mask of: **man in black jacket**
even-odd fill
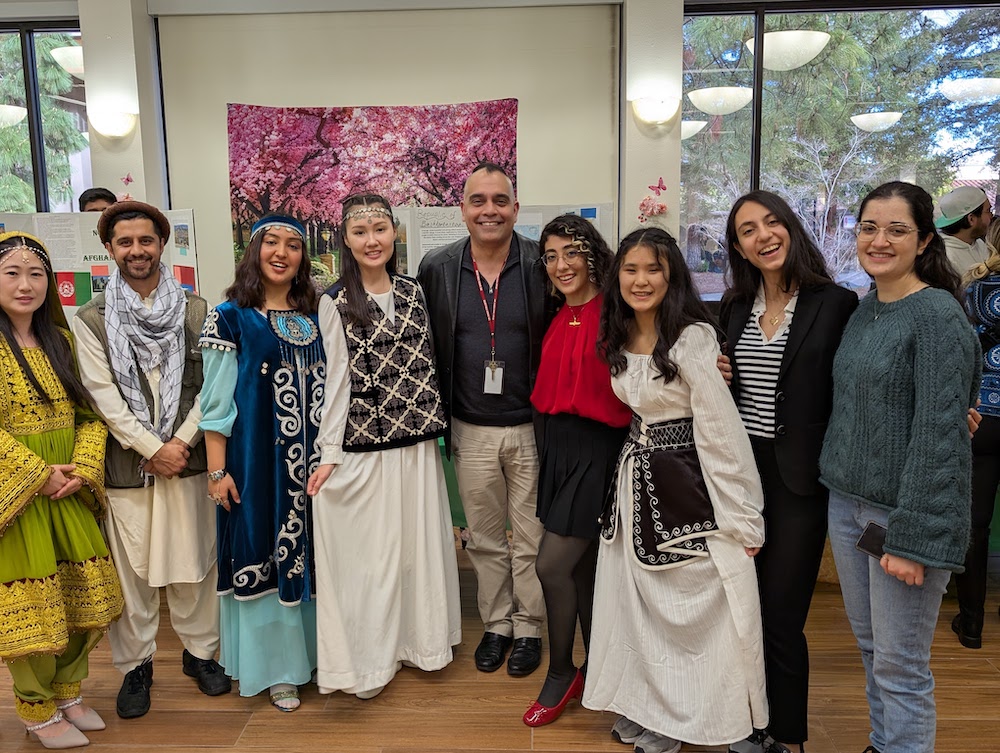
[[[475,655],[477,669],[488,673],[499,669],[513,643],[507,672],[515,677],[530,674],[540,665],[543,596],[535,571],[535,560],[543,529],[535,513],[538,465],[530,397],[539,361],[545,326],[545,275],[536,243],[513,232],[518,210],[513,184],[500,165],[481,162],[466,180],[461,208],[470,237],[431,251],[419,266],[418,278],[424,289],[431,320],[443,401],[449,420],[448,450],[454,454],[458,484],[471,535],[468,552],[478,580],[478,604],[485,631]],[[509,518],[513,534],[512,546],[508,547],[506,524]]]

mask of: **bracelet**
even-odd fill
[[[224,468],[218,470],[207,473],[207,478],[211,481],[216,482],[220,481],[227,475],[228,471]]]

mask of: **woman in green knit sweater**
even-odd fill
[[[871,727],[869,753],[931,753],[935,746],[936,721],[930,660],[930,648],[942,597],[951,572],[961,572],[970,529],[971,448],[965,414],[978,395],[980,348],[958,297],[959,280],[947,262],[943,242],[933,226],[933,200],[921,187],[896,181],[878,187],[862,201],[856,228],[858,257],[862,267],[874,278],[878,290],[867,295],[849,321],[835,359],[833,410],[820,461],[822,483],[830,489],[829,530],[848,616],[863,658]],[[882,558],[869,557],[857,548],[859,538],[870,520],[887,528]]]

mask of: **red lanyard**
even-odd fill
[[[482,277],[479,271],[478,265],[474,257],[472,257],[472,262],[482,303],[484,308],[490,333],[491,351],[491,365],[496,363],[495,350],[496,315],[500,278],[509,256],[509,250],[494,284],[493,293],[493,301],[492,312],[487,302],[482,282]]]

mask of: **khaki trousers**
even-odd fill
[[[467,550],[478,581],[478,608],[486,631],[508,636],[537,638],[541,636],[541,624],[545,614],[542,590],[535,571],[535,560],[544,528],[536,515],[537,484],[539,467],[533,426],[529,423],[504,427],[480,426],[452,419],[452,441],[457,481],[471,537]],[[509,519],[513,535],[512,545],[508,546],[506,524]]]

